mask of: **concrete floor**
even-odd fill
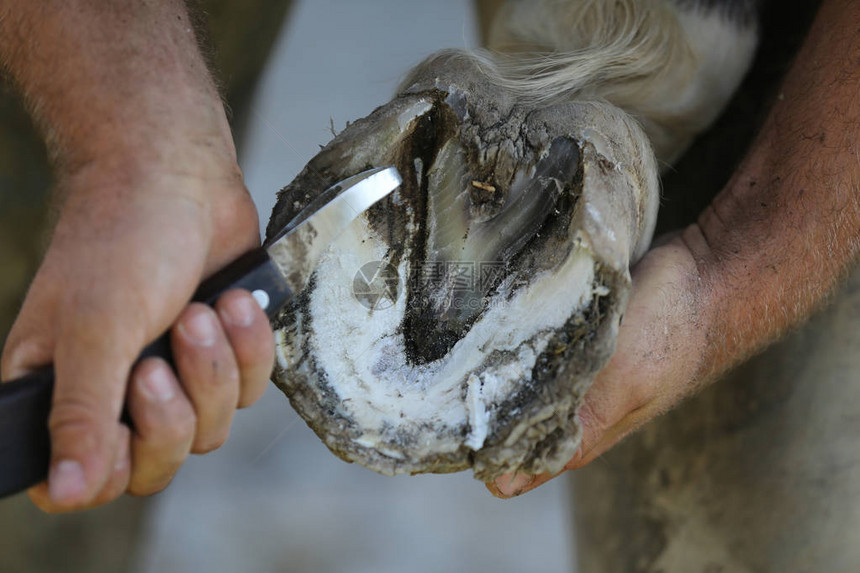
[[[525,571],[560,572],[573,568],[568,502],[564,480],[558,480],[520,499],[504,502],[493,498],[469,474],[388,478],[337,460],[298,418],[280,392],[272,387],[258,405],[239,413],[228,445],[215,453],[190,460],[169,489],[157,497],[134,570],[138,573],[206,571],[212,573],[246,571],[373,573],[463,571],[504,573]],[[274,196],[331,137],[330,119],[336,130],[388,100],[406,69],[437,49],[476,45],[474,17],[468,0],[435,0],[431,2],[322,0],[300,0],[282,36],[251,111],[248,135],[241,151],[246,180],[259,206],[263,227],[274,202]]]

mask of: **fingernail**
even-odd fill
[[[138,382],[143,393],[151,400],[157,402],[166,402],[170,400],[174,397],[175,393],[174,385],[168,374],[162,366],[158,368],[153,368],[143,376],[139,377]]]
[[[495,484],[499,492],[506,497],[511,497],[519,495],[530,485],[534,482],[535,476],[522,473],[517,473],[506,476],[503,476],[496,480]]]
[[[215,323],[215,319],[210,312],[199,308],[193,315],[179,324],[179,331],[192,343],[199,346],[212,346],[217,336],[217,328]]]
[[[49,478],[49,495],[52,501],[56,503],[61,503],[79,498],[85,494],[87,489],[83,468],[79,462],[72,460],[63,460],[53,465],[50,471]]]
[[[255,300],[247,296],[231,297],[221,309],[221,314],[229,323],[237,326],[246,327],[251,325],[254,319],[259,305]]]

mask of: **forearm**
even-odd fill
[[[718,373],[779,337],[783,332],[807,318],[825,299],[856,260],[860,246],[860,164],[857,142],[860,131],[860,39],[855,30],[860,17],[860,5],[852,0],[826,0],[797,59],[785,81],[781,94],[744,164],[727,187],[683,236],[694,254],[706,284],[713,327],[699,373],[701,379]]]
[[[184,3],[180,0],[159,0],[148,2],[130,2],[103,0],[6,0],[0,22],[0,57],[6,70],[23,95],[47,141],[48,147],[57,168],[71,173],[97,160],[101,164],[111,161],[144,166],[156,163],[181,171],[188,160],[235,161],[235,153],[220,98],[204,62]]]

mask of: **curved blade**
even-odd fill
[[[304,288],[321,255],[331,243],[351,222],[374,204],[394,191],[402,182],[401,176],[394,166],[369,170],[342,181],[323,192],[295,217],[284,228],[266,247],[269,256],[279,269],[291,290],[296,294]]]

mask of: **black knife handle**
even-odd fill
[[[54,382],[54,372],[51,366],[23,377],[0,385],[0,497],[4,497],[21,491],[46,479],[50,460],[50,442],[48,425]],[[192,300],[213,306],[224,292],[238,287],[252,292],[271,320],[293,295],[281,274],[264,249],[258,248],[244,255],[202,283]],[[169,333],[165,333],[143,350],[138,360],[149,357],[161,357],[174,367]],[[125,423],[131,422],[124,416]]]

